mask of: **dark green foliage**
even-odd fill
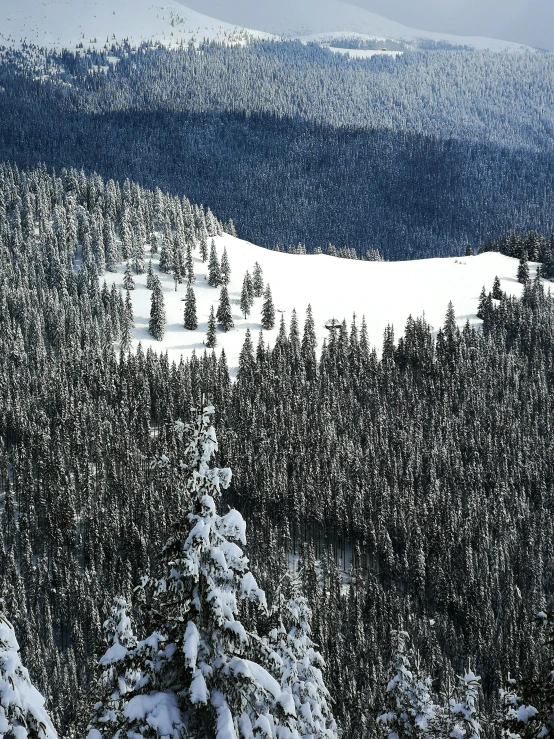
[[[212,239],[208,267],[208,284],[213,287],[219,287],[222,283],[222,279],[221,270],[214,241]]]
[[[529,270],[527,253],[525,250],[520,258],[517,273],[517,277],[519,283],[526,285],[529,281]]]
[[[222,256],[221,261],[221,265],[220,269],[221,273],[221,284],[228,285],[230,281],[231,269],[226,247],[224,247]]]
[[[198,325],[197,316],[195,291],[190,283],[187,288],[184,310],[184,327],[188,330],[196,330]]]
[[[149,333],[158,341],[162,341],[165,333],[165,329],[166,319],[162,287],[159,278],[155,276],[154,281],[154,285],[152,289],[150,317],[149,324]]]
[[[146,285],[147,289],[152,290],[154,286],[155,281],[154,277],[154,273],[152,265],[152,261],[150,258],[147,271],[147,276]]]
[[[263,272],[261,267],[258,262],[255,262],[252,278],[253,297],[258,298],[262,298],[264,289],[263,276]]]
[[[227,288],[224,283],[221,288],[219,304],[216,315],[217,321],[224,332],[227,332],[234,327],[234,323],[232,317],[231,307]]]
[[[500,300],[504,297],[504,293],[501,288],[500,280],[496,275],[493,283],[492,294],[492,298],[496,300]]]
[[[123,280],[123,288],[128,291],[133,290],[135,286],[132,274],[131,267],[129,262],[127,262]]]
[[[208,321],[208,327],[206,339],[206,348],[213,349],[217,344],[217,328],[216,321],[214,313],[213,304],[210,308],[210,313]]]
[[[275,308],[274,306],[269,283],[268,283],[264,292],[263,298],[264,302],[263,303],[261,320],[262,326],[265,330],[270,330],[274,328],[275,324]]]
[[[242,291],[241,289],[240,308],[246,319],[249,315],[254,302],[254,290],[252,280],[248,271],[247,271],[243,280]]]

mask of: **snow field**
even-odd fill
[[[239,354],[249,327],[255,345],[261,328],[262,297],[255,299],[251,314],[246,320],[240,311],[239,304],[244,275],[247,269],[251,275],[256,261],[262,266],[264,283],[269,282],[276,311],[276,327],[270,331],[263,331],[265,341],[273,347],[282,315],[288,328],[294,308],[302,330],[308,304],[312,306],[319,351],[328,332],[324,324],[331,318],[346,321],[349,327],[355,312],[358,326],[365,315],[370,343],[380,351],[385,327],[392,323],[398,340],[410,315],[415,318],[423,315],[436,332],[443,323],[449,300],[453,302],[460,327],[468,320],[473,326],[482,324],[476,313],[481,287],[491,290],[495,275],[499,276],[502,288],[507,294],[520,296],[523,288],[516,280],[518,261],[493,252],[471,257],[441,258],[400,262],[368,262],[342,259],[323,255],[292,255],[271,251],[225,234],[215,239],[219,260],[226,246],[232,271],[228,288],[235,327],[226,334],[218,329],[216,352],[224,348],[232,375],[236,375]],[[176,292],[172,275],[158,272],[159,254],[152,257],[153,266],[162,283],[166,314],[166,331],[162,342],[155,341],[148,331],[151,291],[146,288],[146,274],[134,275],[135,289],[131,291],[135,323],[133,347],[142,342],[143,349],[150,347],[157,351],[167,351],[170,361],[179,362],[181,358],[204,352],[209,312],[212,305],[217,311],[220,289],[210,287],[207,282],[207,263],[201,263],[198,248],[193,252],[196,281],[194,287],[197,305],[198,331],[187,331],[183,325],[184,300],[187,284],[179,284]],[[119,266],[118,273],[107,273],[101,279],[122,288],[125,264]],[[536,265],[530,264],[531,279],[536,274]],[[146,265],[151,254],[146,252]]]
[[[0,45],[19,47],[22,42],[52,49],[67,49],[75,51],[82,44],[84,49],[103,49],[105,45],[128,40],[133,46],[149,40],[171,47],[192,41],[199,43],[204,40],[237,42],[249,35],[256,38],[265,37],[269,34],[252,31],[223,22],[189,9],[172,0],[26,0],[22,3],[15,0],[5,0],[0,27]]]

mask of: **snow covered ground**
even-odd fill
[[[465,37],[412,29],[340,0],[281,0],[278,4],[255,0],[99,0],[3,0],[0,28],[0,45],[19,47],[23,43],[58,49],[94,48],[101,49],[106,43],[128,39],[133,45],[150,39],[169,47],[185,42],[208,40],[240,42],[247,38],[269,38],[275,35],[325,43],[325,37],[356,34],[362,38],[388,38],[415,44],[422,39],[467,45],[479,49],[490,49],[496,51],[518,51],[527,47],[499,40],[480,37]]]
[[[465,37],[442,33],[431,32],[409,28],[379,15],[339,0],[280,0],[276,3],[262,0],[183,0],[183,4],[227,21],[251,28],[255,28],[275,34],[299,38],[308,37],[315,41],[313,34],[336,35],[341,32],[356,33],[372,38],[386,38],[414,42],[420,39],[428,39],[436,41],[446,41],[452,44],[472,46],[477,49],[490,49],[496,51],[517,51],[524,47],[518,44],[482,37]]]
[[[246,270],[252,271],[256,261],[262,266],[265,281],[270,283],[277,316],[276,329],[264,332],[265,341],[273,345],[277,335],[281,311],[288,326],[293,308],[297,311],[301,329],[308,304],[312,305],[319,348],[328,334],[325,324],[332,317],[350,324],[355,312],[359,326],[364,315],[368,326],[370,342],[380,350],[385,326],[393,323],[397,339],[402,332],[408,316],[418,317],[424,314],[429,324],[436,330],[443,324],[448,302],[452,299],[459,324],[463,325],[467,318],[474,326],[482,323],[475,315],[482,285],[491,290],[495,275],[499,276],[503,290],[509,294],[520,295],[523,287],[516,280],[518,261],[493,252],[473,257],[446,258],[398,262],[365,262],[341,259],[324,255],[292,255],[270,251],[224,234],[215,240],[219,258],[226,245],[232,271],[229,288],[235,328],[228,333],[218,332],[217,353],[224,347],[233,375],[238,365],[238,357],[244,341],[246,329],[250,328],[256,344],[261,326],[261,299],[257,299],[247,321],[240,313],[239,302],[243,278]],[[134,276],[136,288],[132,293],[135,321],[134,345],[141,341],[144,347],[167,351],[171,360],[179,361],[180,357],[203,352],[210,306],[217,310],[220,289],[210,287],[206,282],[207,264],[202,263],[195,250],[195,289],[199,327],[197,331],[186,331],[183,326],[185,284],[179,285],[176,293],[172,276],[157,271],[158,256],[153,257],[153,264],[162,281],[167,318],[164,342],[156,342],[148,332],[151,293],[146,287],[146,274]],[[107,273],[105,279],[122,287],[124,267],[120,267],[119,274]],[[531,278],[535,275],[536,265],[531,265]]]
[[[380,55],[385,56],[390,56],[394,58],[404,53],[403,51],[381,50],[353,49],[339,48],[330,46],[332,47],[327,47],[331,52],[345,54],[352,58],[363,59],[369,58]]]
[[[204,40],[239,42],[249,36],[256,38],[267,38],[270,34],[247,30],[215,19],[190,9],[172,0],[23,0],[3,0],[0,27],[0,45],[19,47],[23,42],[52,49],[67,49],[74,50],[79,47],[102,49],[106,43],[121,42],[127,39],[134,45],[151,40],[169,47],[188,41],[200,42]]]

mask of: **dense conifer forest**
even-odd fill
[[[386,330],[381,353],[369,346],[362,316],[332,329],[318,359],[310,313],[282,324],[275,347],[247,334],[236,382],[231,383],[224,353],[211,351],[174,365],[163,353],[127,351],[132,315],[122,294],[103,285],[102,272],[127,258],[142,268],[144,244],[176,234],[195,249],[224,227],[210,212],[179,198],[71,170],[54,175],[41,168],[26,172],[5,164],[0,169],[0,486],[2,491],[0,565],[5,610],[17,633],[23,659],[62,736],[82,736],[97,697],[97,660],[104,653],[103,628],[115,596],[124,599],[111,616],[122,620],[128,608],[143,639],[149,615],[137,586],[159,573],[161,552],[184,505],[177,470],[164,462],[181,454],[175,423],[195,421],[191,408],[214,405],[219,446],[215,461],[234,473],[218,507],[236,506],[248,523],[247,556],[272,610],[293,587],[275,581],[292,563],[303,597],[294,608],[312,612],[312,637],[325,658],[324,677],[343,738],[376,736],[393,668],[408,659],[391,628],[408,632],[421,669],[432,678],[432,690],[444,704],[457,675],[466,674],[466,698],[478,708],[484,736],[499,736],[500,692],[510,676],[535,680],[544,668],[542,631],[532,618],[552,607],[553,486],[554,304],[540,282],[526,283],[522,300],[488,295],[482,306],[483,329],[457,328],[453,306],[445,306],[445,324],[435,335],[422,318],[409,318],[402,338],[395,342],[393,326]],[[244,606],[240,621],[252,634],[267,627],[253,608]]]
[[[550,233],[554,228],[550,189],[554,174],[552,151],[552,55],[539,54],[498,55],[484,52],[438,51],[407,53],[396,59],[381,57],[353,61],[312,44],[259,42],[242,47],[210,44],[178,50],[114,48],[104,54],[75,55],[4,52],[0,69],[0,159],[28,167],[43,163],[56,168],[71,166],[119,180],[131,179],[150,189],[158,187],[207,205],[224,220],[233,219],[241,236],[266,247],[306,244],[308,251],[332,244],[364,254],[370,245],[389,259],[448,256],[513,230]]]

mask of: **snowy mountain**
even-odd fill
[[[358,34],[370,39],[389,39],[402,41],[415,45],[424,40],[498,51],[517,51],[527,47],[500,40],[481,37],[465,37],[448,34],[412,29],[373,13],[339,0],[282,0],[278,3],[261,2],[253,0],[184,0],[183,4],[195,9],[243,26],[260,29],[272,34],[325,42],[342,34],[347,35]]]
[[[19,47],[24,42],[42,47],[60,49],[93,48],[102,49],[105,44],[128,39],[132,45],[151,40],[168,47],[192,41],[200,42],[206,39],[213,41],[240,41],[248,37],[259,38],[269,34],[251,31],[207,16],[171,0],[51,0],[27,0],[23,4],[12,0],[4,0],[0,30],[0,45]]]
[[[240,0],[230,3],[219,0],[113,0],[28,0],[24,3],[5,0],[0,35],[0,45],[19,47],[23,42],[49,48],[103,48],[106,43],[128,39],[132,45],[151,40],[169,47],[185,42],[204,40],[238,42],[250,38],[269,38],[277,36],[318,42],[331,47],[342,37],[354,37],[362,41],[396,41],[415,48],[426,43],[446,44],[498,51],[518,51],[529,47],[499,40],[479,37],[464,37],[412,29],[378,15],[338,0],[284,0],[280,4],[261,3],[256,0]],[[368,56],[357,52],[356,56]]]
[[[386,325],[393,324],[397,338],[403,331],[407,318],[425,315],[427,321],[436,331],[442,325],[449,301],[453,302],[460,327],[468,320],[473,324],[482,323],[476,316],[479,294],[483,285],[489,291],[496,275],[500,277],[502,288],[507,294],[520,295],[523,287],[516,280],[517,260],[492,252],[473,257],[433,259],[399,262],[375,262],[355,261],[322,255],[293,255],[271,251],[225,234],[215,238],[219,259],[226,247],[232,271],[229,288],[234,328],[227,333],[217,332],[217,352],[224,348],[232,374],[236,373],[240,351],[249,327],[255,343],[261,328],[261,310],[263,299],[256,299],[250,315],[245,321],[239,306],[243,278],[247,269],[251,276],[256,261],[262,266],[264,281],[270,284],[277,317],[275,329],[264,332],[265,341],[273,345],[277,336],[281,314],[288,326],[294,308],[302,326],[308,304],[312,307],[319,350],[328,334],[325,324],[333,318],[350,326],[354,313],[359,326],[364,315],[370,342],[380,350]],[[207,284],[207,263],[202,263],[196,250],[194,262],[196,280],[194,287],[197,305],[198,331],[188,331],[182,326],[186,285],[179,285],[176,292],[172,275],[158,271],[159,254],[153,256],[153,265],[162,283],[167,321],[163,342],[154,341],[148,330],[151,291],[146,288],[147,274],[134,275],[135,289],[131,292],[135,322],[134,347],[141,341],[144,349],[149,346],[158,351],[168,351],[170,361],[190,357],[194,349],[197,354],[204,352],[208,318],[211,306],[217,311],[220,291]],[[109,272],[102,278],[123,287],[124,266],[120,266],[117,279]]]

